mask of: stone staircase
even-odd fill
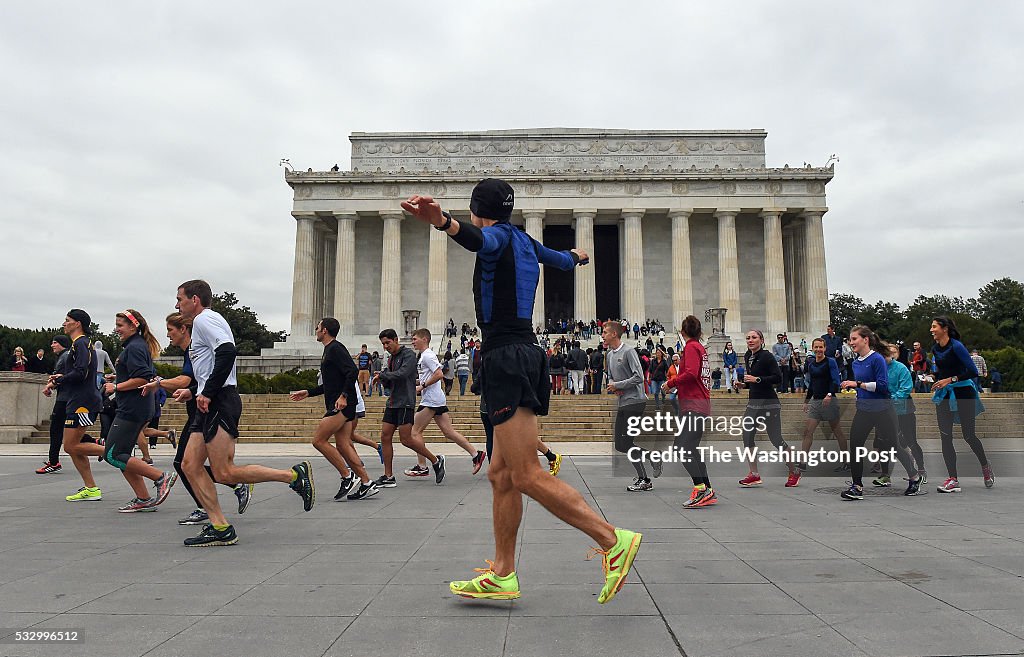
[[[242,442],[308,443],[324,411],[321,398],[290,402],[286,395],[243,395],[244,410],[240,426]],[[612,441],[612,426],[615,413],[615,399],[608,395],[552,396],[550,415],[540,419],[541,439],[547,441]],[[978,434],[981,439],[1021,438],[1024,425],[1024,396],[1020,392],[983,396],[987,411],[978,418]],[[479,419],[479,398],[475,396],[455,397],[448,398],[452,419],[457,429],[473,442],[484,442],[484,432]],[[806,420],[802,410],[803,395],[782,395],[784,438],[791,443],[799,441]],[[938,438],[935,413],[929,395],[915,395],[919,438]],[[714,391],[712,401],[713,415],[726,417],[742,415],[747,396]],[[385,401],[379,397],[366,399],[367,417],[359,422],[358,432],[370,438],[378,436]],[[185,421],[184,405],[168,404],[164,409],[162,427],[180,429]],[[848,431],[853,415],[854,395],[843,395],[840,400],[843,408],[843,425]],[[43,426],[25,442],[44,443],[48,440],[47,426]],[[444,438],[432,423],[426,431],[427,442],[438,442]],[[722,440],[740,440],[740,436],[722,432],[709,432],[705,437]],[[823,424],[816,438],[829,437]],[[658,410],[651,400],[648,405],[648,415]],[[758,440],[765,440],[765,436],[759,433]]]

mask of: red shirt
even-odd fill
[[[683,349],[678,369],[679,374],[667,381],[668,387],[677,389],[680,412],[692,412],[707,416],[711,415],[710,398],[711,379],[708,355],[704,347],[700,344],[699,340],[692,339],[687,341]]]

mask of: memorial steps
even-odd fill
[[[243,395],[244,411],[240,422],[241,442],[257,443],[262,442],[300,443],[309,441],[324,411],[321,398],[292,403],[285,395]],[[611,442],[616,400],[607,395],[563,396],[551,397],[551,413],[540,420],[541,440],[557,442],[578,441]],[[978,420],[978,435],[982,440],[1021,437],[1024,424],[1024,396],[1020,393],[984,396],[986,411]],[[479,397],[450,397],[451,417],[457,429],[473,442],[484,442],[484,433],[479,417]],[[792,444],[799,444],[805,421],[802,395],[783,395],[783,429],[785,439]],[[929,395],[914,395],[917,406],[918,438],[938,439],[935,413]],[[714,391],[712,401],[713,415],[727,417],[742,415],[747,396]],[[359,433],[375,440],[379,433],[384,401],[380,396],[366,399],[367,417],[359,421]],[[161,427],[180,429],[186,419],[183,406],[168,404],[164,409]],[[847,432],[853,416],[853,395],[842,395],[843,425]],[[444,439],[432,422],[425,432],[427,442],[438,442]],[[26,442],[47,443],[47,426],[42,426]],[[722,432],[707,433],[712,439],[737,440],[741,438]],[[816,435],[816,441],[829,437],[824,423]],[[657,409],[651,400],[648,404],[648,415]],[[759,442],[767,440],[763,432],[758,435]],[[953,433],[960,440],[959,427]]]

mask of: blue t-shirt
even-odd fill
[[[856,389],[858,410],[879,411],[886,409],[891,403],[888,381],[888,366],[883,356],[871,350],[866,356],[855,358],[852,364],[854,380],[864,383],[875,383],[874,391],[861,387]]]

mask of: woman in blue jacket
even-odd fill
[[[917,440],[915,406],[911,395],[914,387],[912,374],[905,364],[899,360],[899,347],[890,344],[885,359],[888,365],[888,377],[890,393],[897,419],[901,443],[909,448],[919,472],[922,484],[927,482],[923,452]],[[885,487],[891,486],[890,471],[890,462],[881,462],[882,474],[872,482],[874,486]],[[875,450],[881,449],[876,435]]]
[[[863,463],[857,453],[863,448],[870,433],[874,429],[881,447],[893,449],[898,459],[907,471],[910,482],[904,495],[919,495],[920,479],[909,450],[900,443],[897,420],[890,394],[888,380],[888,367],[882,354],[888,353],[886,345],[867,326],[859,325],[850,330],[849,345],[856,356],[852,363],[854,380],[842,381],[840,388],[857,390],[856,411],[850,431],[851,469],[853,481],[849,489],[841,493],[841,498],[849,500],[863,500]]]
[[[960,334],[952,320],[941,315],[932,319],[930,331],[935,343],[932,349],[936,371],[936,380],[931,388],[936,409],[943,456],[949,477],[937,490],[943,493],[953,493],[961,491],[957,473],[956,452],[952,440],[953,423],[960,423],[962,434],[981,464],[985,486],[990,489],[994,484],[994,476],[983,447],[975,432],[976,416],[985,409],[980,401],[976,382],[978,372],[968,351],[960,341]]]
[[[724,386],[729,394],[733,391],[734,383],[736,379],[736,369],[738,362],[738,357],[736,352],[733,347],[732,342],[728,342],[725,347],[722,353],[723,361]]]

